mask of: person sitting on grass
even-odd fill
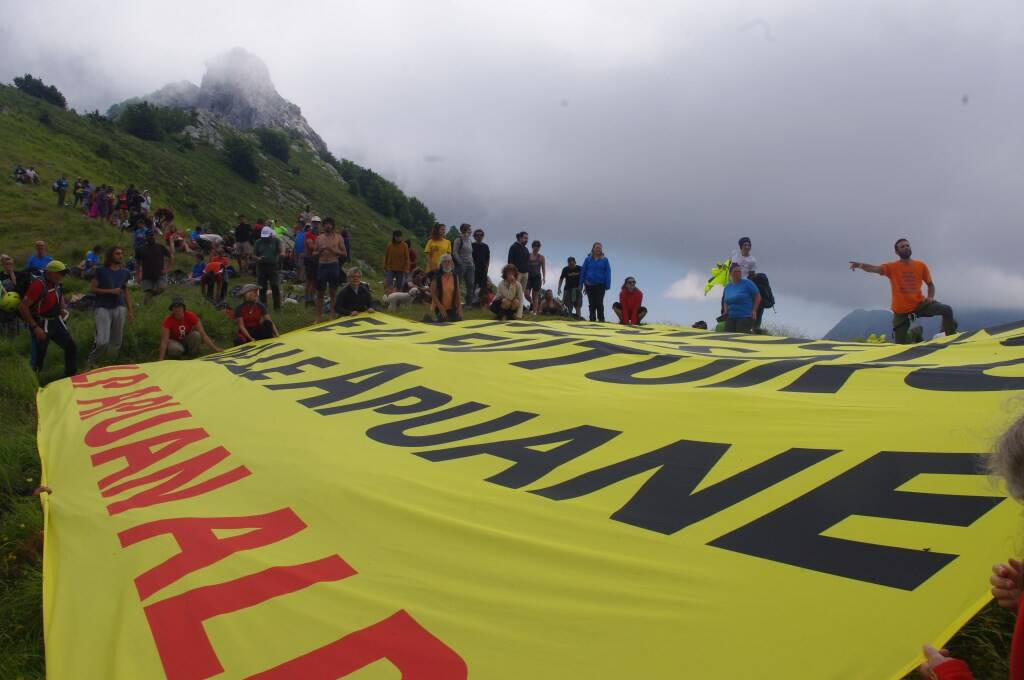
[[[158,354],[158,360],[171,359],[190,358],[197,355],[202,342],[215,352],[221,352],[220,348],[208,336],[199,317],[195,314],[187,310],[185,301],[181,298],[173,298],[169,307],[170,314],[163,320],[161,328],[161,337]]]
[[[613,304],[613,310],[619,319],[620,324],[627,325],[640,325],[647,312],[647,308],[642,306],[643,294],[636,286],[636,281],[634,277],[627,277],[620,291],[619,301]]]
[[[555,297],[551,289],[545,289],[538,304],[539,312],[542,315],[560,316],[565,314],[565,308],[560,300]]]
[[[242,286],[239,294],[244,301],[233,310],[238,329],[234,344],[238,345],[257,340],[261,340],[279,336],[278,329],[271,318],[265,305],[258,300],[259,286],[250,283]]]
[[[91,279],[95,269],[100,265],[103,248],[101,244],[96,244],[91,250],[87,252],[83,261],[79,266],[82,272],[83,279]]]
[[[196,255],[196,261],[192,268],[188,283],[193,284],[202,284],[202,279],[207,265],[203,253],[199,252]]]
[[[364,312],[372,313],[376,311],[373,306],[372,296],[368,285],[361,282],[361,271],[357,268],[351,268],[347,275],[347,284],[340,289],[335,299],[334,310],[337,315],[342,317]]]
[[[437,321],[462,321],[462,301],[459,289],[459,278],[454,272],[454,260],[452,256],[446,253],[439,258],[439,267],[431,283],[431,307]]]
[[[1022,592],[1024,588],[1024,566],[1019,559],[1009,558],[1007,562],[993,566],[989,581],[992,595],[999,606],[1013,613],[1016,619],[1010,646],[1009,673],[1010,680],[1024,680],[1024,627],[1022,617]],[[1008,495],[1018,502],[1024,502],[1024,416],[1017,419],[998,440],[992,453],[988,455],[986,463],[990,473],[1004,481]],[[925,661],[919,667],[919,676],[933,680],[974,680],[974,676],[966,662],[950,656],[947,649],[938,650],[930,645],[923,645]]]
[[[495,314],[498,319],[522,319],[524,295],[523,287],[520,281],[520,274],[515,265],[507,264],[502,270],[502,278],[497,287],[494,299],[490,307],[491,311]]]

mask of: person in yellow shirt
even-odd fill
[[[441,224],[437,224],[432,228],[430,237],[424,247],[424,252],[427,258],[427,273],[431,274],[436,271],[439,267],[441,256],[447,254],[451,254],[451,244],[445,237],[445,225]]]

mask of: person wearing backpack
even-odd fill
[[[13,258],[6,254],[0,254],[0,302],[0,332],[7,337],[14,337],[18,331],[18,307],[21,295],[28,286],[28,275],[22,271],[20,278],[19,273],[15,271]]]
[[[65,207],[66,195],[68,187],[68,183],[65,175],[63,173],[53,184],[53,191],[57,193],[57,207]]]
[[[77,347],[65,323],[66,307],[62,284],[67,272],[67,267],[59,260],[52,260],[44,267],[43,278],[32,280],[20,302],[19,313],[31,331],[31,347],[30,366],[38,373],[42,369],[49,343],[52,341],[64,350],[65,377],[71,377],[77,373]]]
[[[253,249],[257,262],[257,278],[260,289],[259,294],[259,300],[265,306],[267,302],[267,288],[271,288],[274,311],[280,311],[281,306],[280,291],[280,261],[284,250],[280,240],[275,236],[273,228],[265,225],[261,231],[260,236]]]

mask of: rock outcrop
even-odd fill
[[[141,100],[168,107],[212,112],[224,121],[241,130],[265,127],[294,131],[317,152],[328,150],[326,144],[304,118],[299,107],[281,97],[274,86],[266,65],[260,58],[240,47],[237,47],[207,62],[207,70],[199,86],[187,81],[172,83],[150,94],[112,106],[107,114],[114,117],[128,104]]]

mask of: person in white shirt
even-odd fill
[[[752,279],[757,270],[756,263],[756,259],[750,254],[752,245],[750,237],[741,237],[738,242],[739,250],[733,250],[731,258],[731,262],[735,263],[740,265],[742,278],[747,279]]]

